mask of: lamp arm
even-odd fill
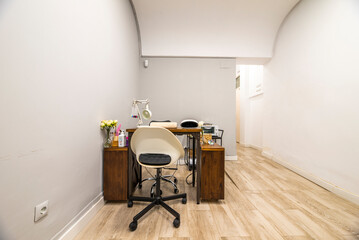
[[[147,98],[146,100],[134,100],[134,103],[138,104],[139,103],[144,104],[148,104],[150,102]]]
[[[143,124],[143,118],[138,105],[141,104],[145,104],[145,107],[148,111],[149,109],[149,105],[150,101],[147,99],[143,100],[133,100],[133,105],[135,109],[135,110],[137,113],[138,118],[138,122],[137,125],[139,126]]]
[[[138,104],[136,104],[136,108],[138,115],[139,118],[137,126],[138,125],[142,125],[143,124],[142,117],[141,113],[139,109]]]

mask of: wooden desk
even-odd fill
[[[167,129],[176,135],[187,135],[189,134],[193,136],[195,140],[193,155],[193,160],[197,155],[196,167],[193,167],[193,174],[192,178],[193,182],[193,186],[197,182],[196,196],[197,204],[201,203],[200,202],[201,194],[201,161],[199,160],[201,157],[200,134],[202,130],[199,128],[176,128],[172,129]],[[137,128],[130,129],[125,129],[128,133],[129,148],[128,159],[128,164],[129,168],[128,175],[128,179],[134,179],[132,176],[134,172],[135,176],[136,181],[135,186],[141,181],[142,177],[142,170],[140,165],[138,164],[136,159],[135,159],[130,146],[131,140],[133,134]],[[129,188],[128,196],[132,195],[134,189],[130,183]],[[197,180],[195,182],[196,176],[196,170],[197,172]],[[130,170],[135,168],[135,171]]]

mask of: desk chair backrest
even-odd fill
[[[175,135],[167,129],[160,127],[141,127],[136,130],[133,135],[131,141],[131,147],[132,151],[136,154],[136,159],[142,166],[155,168],[168,166],[172,164],[180,158],[184,156],[184,151],[182,145]],[[146,165],[142,164],[139,160],[140,155],[148,153],[165,154],[171,156],[171,161],[169,164],[161,166],[154,166]]]

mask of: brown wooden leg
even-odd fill
[[[133,156],[131,148],[131,142],[132,134],[130,131],[128,134],[128,192],[127,196],[129,200],[130,195],[131,197],[132,195],[132,190],[133,192],[132,185],[132,181],[133,165],[132,160],[133,162]]]
[[[200,204],[200,200],[201,196],[200,197],[201,189],[201,181],[200,183],[201,177],[201,154],[200,137],[200,133],[196,133],[195,135],[196,145],[196,151],[197,161],[196,165],[197,177],[197,189],[196,187],[197,192],[196,196],[197,204]]]
[[[196,169],[195,171],[196,166],[195,162],[196,154],[196,143],[197,139],[196,134],[193,134],[193,144],[192,159],[192,186],[195,187],[195,177]]]

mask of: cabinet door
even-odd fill
[[[213,200],[224,199],[224,151],[202,151],[201,179],[201,198],[204,200]]]
[[[127,183],[128,173],[127,160],[128,162],[127,155],[127,151],[104,151],[104,159],[103,167],[104,169],[103,174],[103,178],[104,200],[127,200]]]

